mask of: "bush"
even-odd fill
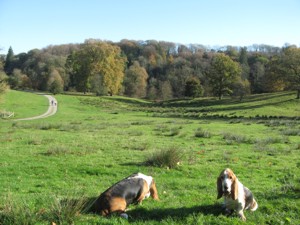
[[[169,148],[164,150],[160,150],[160,151],[155,153],[146,160],[146,165],[148,165],[160,167],[174,168],[179,165],[184,155],[182,151],[175,147],[171,147]]]

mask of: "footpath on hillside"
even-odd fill
[[[48,109],[44,114],[37,116],[25,118],[15,119],[15,121],[30,120],[32,120],[44,118],[54,115],[57,111],[58,106],[57,101],[53,96],[49,95],[44,95],[49,101],[49,105]]]

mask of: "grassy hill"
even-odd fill
[[[122,97],[105,97],[57,95],[58,111],[55,116],[35,121],[25,121],[1,120],[0,133],[0,184],[1,201],[0,206],[0,224],[46,224],[53,221],[59,224],[69,224],[73,221],[78,224],[242,224],[238,217],[227,217],[222,214],[222,200],[216,200],[216,179],[222,169],[229,167],[235,171],[241,182],[252,190],[259,204],[258,210],[254,213],[246,212],[247,224],[300,224],[299,182],[300,166],[299,162],[300,140],[300,115],[299,100],[294,99],[294,93],[280,93],[251,96],[241,102],[230,99],[218,100],[210,98],[202,99],[168,101],[155,103]],[[107,219],[84,211],[78,214],[78,209],[87,199],[93,200],[103,191],[117,181],[137,171],[152,175],[156,181],[161,201],[145,200],[142,205],[132,206],[128,212],[129,221],[115,217]],[[47,110],[46,97],[29,93],[10,91],[5,95],[5,101],[0,108],[15,112],[18,118],[40,114]],[[154,156],[163,152],[168,153],[171,159],[163,163],[153,160]],[[37,100],[28,102],[30,97]]]

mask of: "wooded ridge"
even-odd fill
[[[281,48],[267,45],[255,45],[244,47],[227,46],[213,49],[198,44],[184,45],[170,42],[150,40],[146,41],[122,40],[116,43],[108,41],[90,39],[81,44],[70,44],[49,46],[43,49],[34,49],[26,53],[14,54],[11,46],[6,55],[1,55],[0,66],[0,81],[6,81],[12,89],[27,89],[48,91],[54,94],[66,91],[92,92],[98,95],[123,95],[131,97],[146,98],[153,100],[165,100],[173,98],[210,96],[216,96],[221,99],[225,95],[235,96],[242,100],[245,95],[251,94],[289,90],[297,90],[297,99],[300,95],[300,48],[292,45],[287,45]]]

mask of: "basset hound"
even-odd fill
[[[253,195],[250,190],[241,183],[231,169],[227,168],[221,172],[217,180],[217,188],[218,194],[217,199],[220,199],[223,195],[225,199],[224,203],[226,212],[229,215],[233,213],[235,209],[240,217],[245,222],[246,218],[243,211],[247,209],[254,211],[259,207]]]
[[[142,202],[146,198],[150,196],[155,200],[159,200],[158,194],[155,182],[153,178],[144,174],[140,173],[135,173],[118,182],[109,188],[100,195],[95,202],[94,207],[94,211],[104,216],[109,215],[113,213],[116,213],[123,217],[128,218],[128,216],[125,212],[128,205],[133,204],[138,204]]]

